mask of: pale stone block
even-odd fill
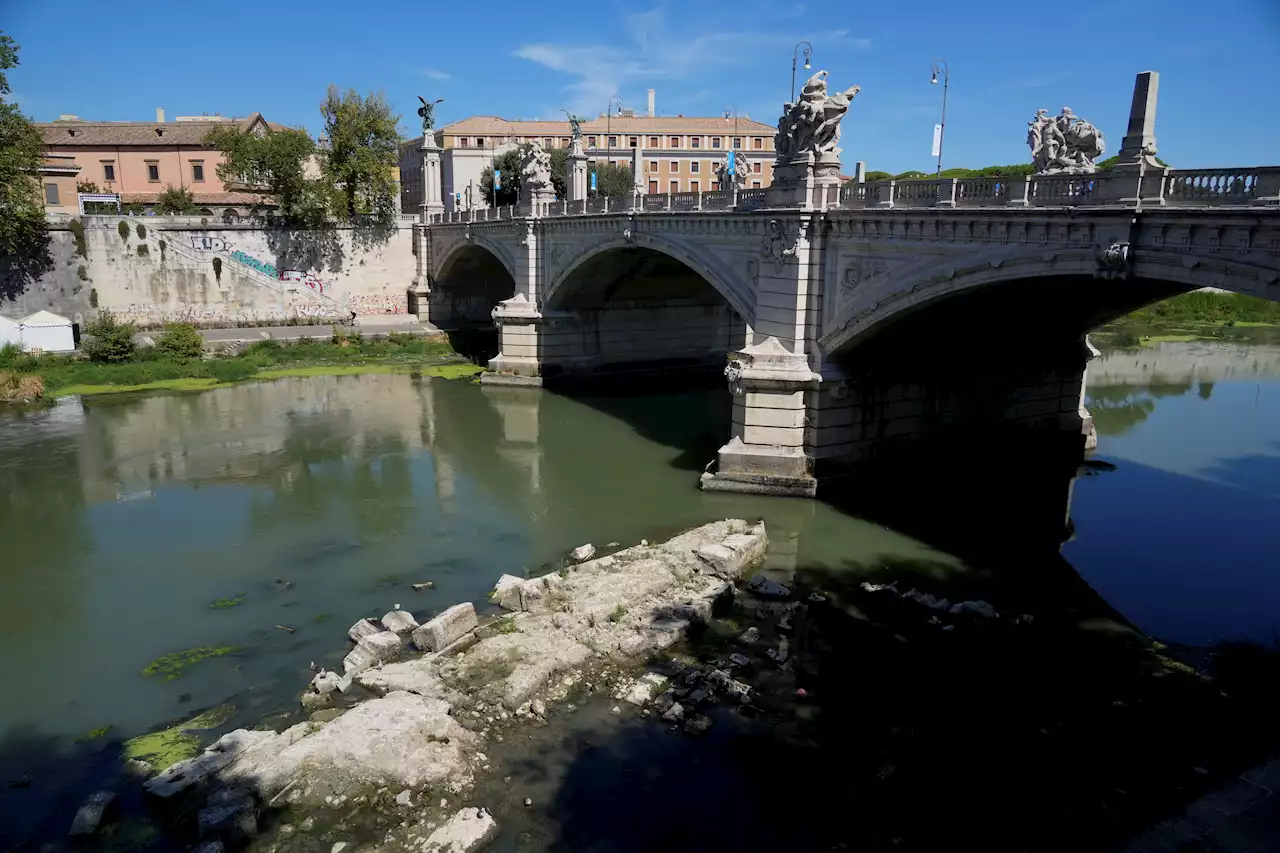
[[[798,409],[803,410],[805,406],[805,391],[785,392],[757,392],[749,391],[740,398],[747,408]]]
[[[418,622],[408,611],[400,610],[393,610],[384,615],[381,621],[384,628],[399,635],[408,634],[418,627]]]
[[[423,853],[474,853],[489,844],[497,837],[499,830],[497,822],[486,810],[477,808],[464,808],[428,837],[421,849]]]
[[[474,607],[469,601],[448,608],[413,632],[413,641],[419,648],[428,651],[439,651],[462,637],[479,626]]]
[[[355,648],[343,659],[344,671],[349,674],[356,674],[376,664],[392,660],[400,653],[401,643],[398,635],[390,631],[385,631],[362,637]]]
[[[379,633],[382,629],[369,619],[361,619],[352,625],[348,632],[348,637],[354,642],[358,643],[363,637]]]
[[[804,442],[804,432],[803,428],[755,426],[746,423],[742,428],[742,439],[745,443],[753,445],[768,445],[786,447],[801,447]]]
[[[806,415],[804,409],[790,409],[756,408],[748,406],[745,410],[745,426],[753,426],[787,428],[804,427]]]

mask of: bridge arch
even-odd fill
[[[1280,301],[1280,282],[1275,271],[1222,258],[1206,258],[1181,253],[1138,250],[1128,265],[1113,270],[1100,261],[1096,248],[1044,251],[939,263],[936,256],[916,263],[896,274],[871,281],[842,305],[817,342],[825,354],[845,352],[910,315],[936,307],[952,299],[997,287],[1013,287],[1023,282],[1034,288],[1037,281],[1070,279],[1080,288],[1082,333],[1152,303],[1188,291],[1208,287]]]
[[[447,333],[455,350],[479,362],[485,362],[496,355],[500,349],[497,329],[493,326],[492,313],[499,303],[513,297],[516,292],[516,281],[509,258],[494,242],[483,238],[471,239],[451,248],[438,266],[427,296],[427,317],[432,324]]]
[[[728,263],[712,252],[688,241],[673,239],[645,232],[614,235],[604,240],[587,242],[555,260],[549,274],[549,285],[544,292],[544,301],[549,308],[562,307],[573,294],[575,280],[586,264],[604,255],[636,249],[642,249],[666,256],[682,264],[710,284],[740,318],[754,326],[755,297],[750,286]]]
[[[435,262],[432,272],[432,279],[446,276],[459,260],[471,254],[478,248],[484,250],[501,264],[514,282],[517,275],[515,264],[508,249],[501,243],[486,236],[480,230],[470,232],[468,237],[446,248]]]

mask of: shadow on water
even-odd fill
[[[1142,635],[1093,590],[1058,551],[1066,521],[1070,479],[1021,481],[1008,477],[953,483],[920,480],[843,492],[838,499],[861,513],[877,495],[873,516],[900,521],[915,533],[966,558],[967,575],[944,574],[929,560],[799,566],[795,571],[789,667],[781,667],[765,655],[785,633],[777,613],[743,592],[732,609],[672,657],[699,665],[727,667],[729,653],[745,654],[751,661],[737,672],[755,691],[749,707],[723,700],[703,710],[716,721],[707,736],[693,736],[627,708],[621,719],[607,714],[608,702],[591,702],[574,719],[555,721],[501,762],[509,780],[491,806],[507,830],[500,849],[600,851],[683,850],[1109,850],[1280,748],[1273,721],[1280,704],[1280,647],[1223,644],[1212,655],[1190,648],[1171,649]],[[891,592],[865,590],[862,579],[884,574],[949,600],[984,598],[1001,612],[997,620],[943,614]],[[526,791],[547,804],[533,811],[520,807]],[[736,638],[753,624],[761,640],[749,646]],[[810,592],[820,592],[826,601],[807,603]]]

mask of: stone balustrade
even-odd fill
[[[1189,170],[1166,169],[1137,172],[1101,172],[1089,175],[1066,175],[897,180],[860,183],[848,182],[839,190],[839,209],[884,208],[927,208],[1137,206],[1199,207],[1241,205],[1280,205],[1280,166]],[[597,197],[575,202],[555,201],[523,214],[514,206],[437,214],[430,217],[430,224],[503,220],[528,215],[551,217],[646,212],[747,212],[769,208],[767,188],[690,193],[637,194],[633,197]]]

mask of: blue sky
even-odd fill
[[[812,41],[814,69],[828,69],[833,88],[863,87],[843,125],[846,172],[858,158],[883,170],[931,169],[932,128],[940,117],[942,86],[929,86],[931,58],[944,56],[951,70],[944,166],[977,166],[1029,161],[1024,130],[1038,107],[1056,113],[1064,104],[1105,131],[1109,154],[1119,150],[1136,72],[1161,72],[1157,133],[1160,156],[1178,167],[1280,164],[1280,0],[1222,0],[1214,4],[1181,0],[1079,0],[1055,5],[1016,1],[856,3],[850,0],[619,3],[439,2],[224,2],[191,3],[0,0],[0,26],[20,43],[22,65],[9,74],[15,95],[31,117],[47,121],[65,112],[100,120],[151,120],[159,106],[169,115],[260,111],[270,120],[319,130],[318,105],[328,84],[387,93],[408,133],[416,127],[416,94],[446,98],[436,114],[442,123],[477,114],[550,119],[566,108],[594,116],[616,95],[642,112],[648,87],[656,89],[659,114],[720,115],[729,107],[773,125],[789,92],[792,48],[799,38]]]

